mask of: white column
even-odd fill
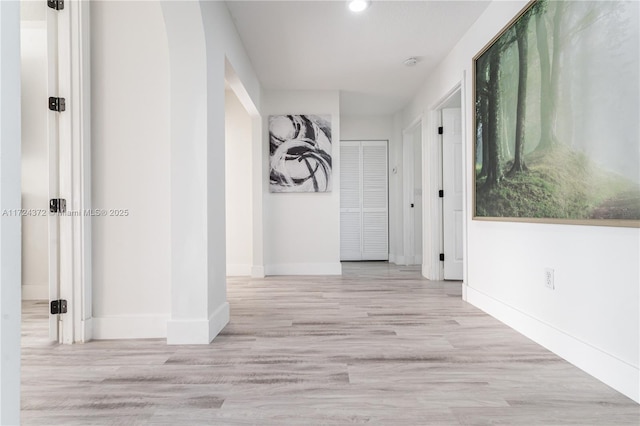
[[[171,199],[166,207],[171,209],[171,292],[172,302],[171,317],[167,325],[167,343],[172,344],[208,344],[228,322],[229,310],[226,301],[225,272],[224,171],[224,102],[223,63],[220,55],[220,105],[215,104],[215,111],[210,111],[212,106],[209,69],[202,14],[199,2],[162,2],[170,53],[171,139]],[[212,123],[212,115],[220,119]]]
[[[21,313],[21,217],[2,215],[0,222],[0,416],[0,425],[20,425],[20,335]],[[6,210],[20,209],[21,204],[21,169],[20,64],[20,9],[18,1],[0,1],[0,213]]]
[[[229,307],[226,296],[226,246],[225,171],[225,133],[224,54],[217,43],[211,43],[207,33],[207,124],[208,128],[207,141],[207,216],[208,222],[207,231],[208,275],[208,302],[210,310],[209,322],[210,341],[214,338],[229,321]]]

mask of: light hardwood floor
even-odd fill
[[[164,340],[99,341],[73,346],[50,345],[46,340],[47,304],[24,302],[22,366],[22,417],[24,425],[340,425],[348,424],[405,425],[640,425],[640,406],[460,299],[460,283],[431,282],[421,278],[417,268],[367,262],[345,264],[343,277],[270,277],[265,279],[231,278],[227,286],[232,320],[212,344],[203,346],[167,346]]]

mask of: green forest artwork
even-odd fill
[[[636,227],[640,225],[640,36],[639,28],[640,3],[636,1],[554,1],[540,0],[531,3],[497,38],[474,59],[475,125],[475,218],[596,224]]]

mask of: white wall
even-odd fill
[[[388,140],[389,168],[388,172],[389,180],[389,262],[397,262],[398,258],[403,259],[402,197],[402,140],[398,135],[399,131],[396,127],[393,116],[359,116],[341,115],[341,140]]]
[[[48,97],[47,86],[47,38],[46,21],[21,21],[21,53],[22,141],[22,208],[36,212],[43,211],[48,212],[49,185],[48,165],[48,152],[47,105],[45,101]],[[22,217],[22,299],[28,300],[41,299],[48,299],[48,219],[46,215],[27,216]],[[42,8],[46,7],[44,3],[40,3]]]
[[[246,276],[251,274],[253,247],[252,198],[252,120],[232,90],[226,90],[225,107],[225,188],[226,210],[226,276]]]
[[[390,261],[399,264],[404,264],[404,234],[403,191],[404,186],[403,181],[403,140],[402,113],[399,112],[393,115],[393,139],[397,142],[390,144],[389,155],[390,176],[389,189],[390,241]]]
[[[128,217],[94,217],[92,230],[93,244],[93,292],[94,338],[161,337],[166,336],[166,322],[170,313],[170,205],[171,201],[169,147],[169,62],[167,40],[161,8],[157,2],[115,2],[100,1],[92,3],[91,18],[92,120],[92,189],[94,209],[128,209]]]
[[[340,119],[341,133],[341,140],[389,140],[390,145],[397,142],[393,136],[393,116],[361,116],[341,115]]]
[[[20,216],[1,216],[0,225],[0,425],[20,425],[20,377],[21,271],[20,264],[21,242],[21,225]],[[20,195],[20,142],[21,136],[20,125],[21,121],[20,110],[20,11],[18,2],[0,1],[0,210],[17,210],[21,208]]]
[[[264,175],[264,223],[265,271],[267,275],[322,275],[341,274],[340,253],[340,216],[339,143],[341,136],[339,105],[339,93],[335,91],[265,91],[263,98],[264,136],[264,146],[268,146],[268,116],[286,114],[330,114],[332,118],[332,191],[324,193],[269,193],[268,185],[269,179],[267,165]],[[268,165],[268,149],[264,149],[263,164]]]
[[[400,170],[402,185],[402,195],[400,199],[398,208],[401,213],[401,232],[404,252],[399,253],[396,260],[398,264],[413,265],[421,265],[423,261],[423,243],[422,233],[423,225],[422,184],[423,168],[422,145],[423,140],[422,127],[423,122],[417,116],[417,120],[412,120],[409,126],[403,128],[401,146],[399,150],[404,167]],[[413,204],[413,209],[409,206]]]
[[[467,243],[466,292],[467,300],[573,363],[636,401],[640,401],[639,346],[640,229],[601,227],[471,221],[471,199],[472,177],[469,171],[473,164],[472,143],[472,58],[487,43],[526,5],[526,1],[492,3],[449,55],[430,76],[403,115],[405,125],[421,111],[433,110],[438,102],[461,80],[464,72],[463,103],[465,126],[466,239]],[[547,266],[555,269],[556,291],[550,291],[544,287],[544,270]],[[434,147],[430,144],[425,147],[427,162],[433,158]],[[435,124],[431,113],[426,128],[433,129]],[[431,144],[436,138],[426,138]]]

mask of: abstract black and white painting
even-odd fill
[[[327,115],[278,115],[269,117],[270,181],[270,192],[331,192],[332,159],[331,117]]]

